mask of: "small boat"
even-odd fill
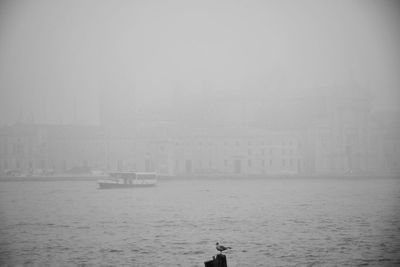
[[[108,178],[104,179],[98,181],[99,187],[100,189],[123,188],[144,187],[148,187],[155,186],[157,182],[157,177],[156,173],[152,172],[144,172],[122,171],[112,172],[108,173]]]

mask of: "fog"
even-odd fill
[[[374,0],[295,1],[187,0],[107,0],[0,0],[0,266],[84,266],[202,266],[216,254],[219,261],[227,260],[230,266],[400,266],[399,214],[400,184],[400,5],[396,1]],[[219,243],[233,248],[226,251]]]
[[[169,1],[2,1],[0,5],[0,123],[4,125],[23,121],[50,124],[101,124],[101,106],[105,104],[118,116],[134,113],[163,114],[163,120],[173,120],[176,103],[180,104],[180,113],[191,113],[195,106],[202,112],[201,105],[215,102],[210,115],[217,115],[222,110],[229,110],[230,117],[241,113],[240,108],[228,106],[223,100],[234,98],[243,101],[253,98],[266,100],[266,105],[280,105],[291,114],[302,112],[303,108],[314,104],[316,94],[329,95],[352,91],[357,95],[361,91],[371,98],[371,111],[388,111],[398,110],[400,95],[400,60],[399,5],[393,1]],[[301,104],[293,105],[287,99],[301,99]],[[279,120],[280,112],[275,112],[274,119]],[[222,121],[232,119],[221,116]],[[196,125],[196,115],[191,120]]]

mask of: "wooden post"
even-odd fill
[[[214,255],[213,260],[212,260],[205,262],[204,261],[205,267],[228,267],[227,264],[226,256],[222,254],[217,254],[216,258]]]
[[[209,261],[204,262],[205,266],[206,267],[214,267],[214,262],[215,257],[213,257],[214,259]]]

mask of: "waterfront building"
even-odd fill
[[[121,110],[109,116],[107,110],[102,110],[103,120],[99,126],[17,124],[0,128],[0,169],[3,173],[11,170],[20,173],[56,173],[120,170],[155,171],[163,175],[234,175],[245,176],[286,175],[342,175],[371,173],[380,174],[400,174],[400,134],[397,122],[398,114],[371,113],[370,103],[371,99],[365,91],[359,88],[341,88],[328,95],[323,89],[312,96],[314,105],[309,105],[310,101],[298,98],[280,99],[280,103],[286,103],[292,108],[285,111],[283,104],[273,105],[271,100],[254,97],[244,100],[235,95],[224,98],[220,95],[214,97],[219,101],[210,101],[207,105],[207,110],[201,109],[199,105],[184,115],[180,107],[188,108],[186,103],[174,105],[172,109],[156,113],[148,112],[125,114],[120,122],[116,118]],[[244,109],[238,114],[229,114],[229,108],[212,118],[208,111],[219,107],[232,107],[240,103]],[[285,113],[284,116],[272,116],[276,113]]]

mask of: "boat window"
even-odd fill
[[[155,179],[155,175],[153,174],[148,174],[145,173],[141,174],[137,174],[137,178],[140,179]]]

